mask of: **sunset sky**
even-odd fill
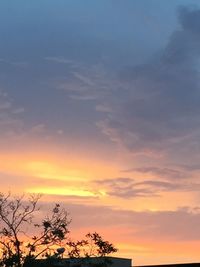
[[[56,202],[64,204],[73,219],[71,224],[72,236],[81,237],[89,231],[96,230],[120,249],[116,256],[132,258],[135,265],[181,262],[200,262],[200,81],[200,0],[33,0],[0,0],[0,170],[1,192],[26,193],[43,193],[42,202],[46,208]]]

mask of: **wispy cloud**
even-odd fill
[[[20,130],[23,126],[23,122],[21,118],[21,117],[18,116],[18,112],[16,113],[16,107],[11,99],[5,91],[6,90],[0,90],[0,129],[1,137],[3,137],[3,136],[8,138],[14,136],[16,133],[20,131]],[[23,108],[19,107],[17,109],[21,109]]]
[[[191,173],[189,174],[188,173],[181,170],[174,169],[170,168],[162,168],[150,166],[148,167],[131,168],[129,169],[121,171],[127,173],[133,172],[137,172],[145,174],[151,174],[159,178],[163,178],[171,180],[178,179],[182,179],[189,178],[189,175],[191,176]]]
[[[137,186],[137,185],[133,179],[129,178],[117,178],[115,179],[108,179],[96,181],[96,182],[98,185],[99,186],[103,186],[104,189],[109,196],[119,197],[121,198],[125,198],[130,199],[128,198],[143,197],[151,197],[156,195],[156,193],[149,188],[145,187],[142,188]]]
[[[107,195],[126,199],[146,197],[150,198],[155,197],[161,197],[163,192],[198,192],[200,188],[200,184],[198,183],[172,181],[165,181],[156,179],[154,180],[147,180],[139,181],[131,178],[123,177],[119,177],[121,178],[105,179],[95,181],[96,184],[105,191]]]
[[[105,98],[110,97],[116,82],[110,77],[106,69],[104,65],[89,65],[80,63],[73,66],[69,71],[68,76],[64,80],[59,82],[58,87],[68,93],[70,97],[76,100],[96,100],[102,102]]]

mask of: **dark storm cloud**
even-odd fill
[[[105,134],[109,135],[112,141],[116,141],[124,145],[134,152],[150,152],[161,151],[172,148],[175,145],[185,142],[190,142],[199,131],[200,115],[200,84],[198,68],[200,55],[200,10],[184,8],[179,8],[179,27],[171,36],[165,49],[151,61],[143,65],[128,67],[121,72],[120,77],[122,85],[123,97],[119,91],[112,102],[112,111],[108,113],[108,118],[98,124]]]

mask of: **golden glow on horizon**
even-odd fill
[[[119,166],[116,162],[111,164],[109,161],[100,161],[94,157],[93,159],[76,155],[71,156],[45,151],[41,154],[31,153],[0,154],[0,170],[2,179],[1,190],[8,190],[8,183],[12,192],[20,194],[21,192],[34,193],[42,193],[46,202],[54,202],[71,203],[81,205],[96,207],[110,207],[114,210],[121,212],[127,211],[142,212],[156,213],[160,211],[174,211],[183,204],[187,206],[196,206],[198,198],[197,193],[192,192],[192,194],[183,192],[161,192],[161,196],[145,198],[140,197],[126,198],[120,198],[105,192],[113,191],[103,183],[95,184],[95,181],[104,181],[104,179],[114,179],[118,177],[132,177],[140,181],[151,180],[155,179],[152,174],[128,173],[119,172]],[[154,254],[161,251],[166,258],[157,258],[156,262],[166,262],[167,257],[182,258],[183,253],[189,255],[191,259],[198,258],[198,252],[194,249],[200,245],[193,242],[184,245],[179,243],[175,244],[176,248],[171,249],[171,244],[164,241],[166,245],[161,244],[162,241],[151,240],[148,242],[146,237],[142,236],[138,237],[136,233],[142,230],[142,225],[134,225],[134,229],[125,227],[123,223],[116,229],[113,225],[110,230],[109,224],[100,226],[94,222],[94,226],[89,225],[78,225],[76,229],[79,229],[80,234],[91,230],[92,227],[113,241],[119,249],[118,255],[129,257],[137,258],[138,263],[145,262],[149,264],[154,262]],[[3,181],[3,174],[7,174],[8,182]],[[12,182],[9,183],[9,176]],[[17,184],[12,184],[15,180]],[[165,256],[163,251],[167,254]]]
[[[60,168],[56,165],[49,162],[39,161],[30,161],[32,162],[28,162],[26,166],[27,168],[33,176],[41,178],[52,179],[64,180],[64,181],[68,180],[73,181],[77,181],[84,180],[85,177],[83,176],[77,176],[72,174],[76,172],[73,170],[69,170],[67,171]]]
[[[112,165],[108,162],[107,163],[93,159],[93,161],[86,159],[72,157],[71,159],[62,155],[55,155],[44,153],[40,155],[30,154],[6,154],[4,155],[0,154],[0,171],[2,174],[11,175],[20,181],[15,187],[15,189],[12,189],[12,184],[9,185],[9,190],[15,190],[19,192],[21,187],[21,192],[31,190],[38,189],[37,192],[42,190],[44,194],[56,195],[56,191],[61,192],[57,195],[71,195],[70,189],[73,188],[74,195],[91,196],[92,197],[98,195],[101,199],[101,205],[111,205],[112,207],[119,208],[122,210],[133,210],[137,211],[148,210],[154,212],[161,210],[176,210],[178,206],[182,205],[183,198],[185,205],[196,205],[197,194],[185,194],[185,192],[162,192],[162,201],[158,201],[158,197],[150,197],[147,202],[145,198],[120,198],[106,194],[106,189],[103,184],[97,188],[93,181],[98,180],[102,180],[105,178],[114,179],[121,176],[123,174],[118,171],[119,167]],[[80,183],[84,188],[83,192],[74,192],[78,188],[80,187]],[[66,193],[63,188],[63,184],[69,189]],[[5,185],[5,189],[4,188],[2,183],[2,190],[7,190],[8,186]],[[145,177],[145,179],[154,179],[150,175],[149,177]],[[136,177],[142,181],[141,175]],[[47,186],[48,190],[44,187]]]
[[[104,177],[105,175],[109,177],[117,177],[118,173],[116,166],[107,163],[102,161],[95,160],[95,157],[93,160],[77,156],[69,157],[65,155],[56,155],[52,156],[53,150],[50,154],[45,153],[36,155],[36,154],[10,154],[0,154],[0,170],[2,173],[9,174],[32,177],[37,177],[49,179],[70,180],[68,179],[79,180],[91,180]]]
[[[97,196],[105,194],[106,193],[101,191],[96,193],[85,189],[69,188],[63,188],[59,187],[57,188],[53,187],[55,188],[35,188],[27,190],[29,194],[30,193],[41,193],[51,195],[71,196],[86,197],[97,197]]]

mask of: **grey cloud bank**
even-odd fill
[[[111,207],[83,205],[79,204],[69,204],[68,207],[71,216],[77,220],[72,222],[72,227],[76,229],[80,227],[94,229],[99,226],[106,225],[115,227],[122,226],[124,227],[123,239],[127,241],[135,237],[144,238],[147,240],[152,240],[160,242],[160,237],[166,241],[186,241],[199,240],[200,236],[198,231],[199,227],[199,218],[200,216],[198,207],[191,208],[187,207],[180,207],[179,209],[172,211],[144,211],[140,212],[128,210],[123,210],[112,209]],[[129,229],[128,234],[124,229]],[[90,220],[87,219],[89,216]],[[43,206],[44,210],[45,206]]]
[[[168,44],[161,54],[151,61],[143,65],[128,67],[121,72],[120,78],[123,83],[121,91],[116,93],[115,98],[115,103],[112,107],[112,112],[109,112],[107,118],[99,124],[107,135],[113,140],[119,142],[135,153],[142,152],[146,153],[153,152],[160,152],[172,149],[176,145],[187,147],[188,143],[198,141],[200,108],[199,108],[200,94],[198,64],[200,53],[200,34],[200,12],[198,9],[182,8],[179,11],[179,20],[180,26],[171,36]],[[122,89],[124,93],[122,98],[121,95]]]

